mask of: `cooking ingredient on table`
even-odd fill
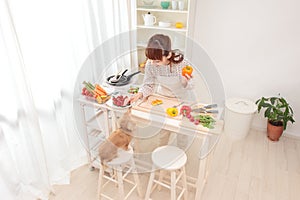
[[[83,87],[82,89],[82,93],[81,94],[88,97],[93,97],[94,96],[93,93],[88,91],[86,87]]]
[[[171,108],[167,108],[166,112],[169,116],[174,117],[176,117],[178,114],[178,109],[175,107],[169,107]]]
[[[129,105],[130,98],[127,96],[120,95],[118,96],[114,96],[112,99],[114,105],[120,107],[124,107]]]
[[[210,128],[210,129],[214,128],[215,119],[212,116],[203,114],[192,115],[192,111],[191,107],[187,105],[183,105],[180,110],[180,114],[181,114],[186,117],[192,122],[196,125],[200,124],[204,127]],[[213,103],[212,105],[214,105]]]
[[[158,105],[162,104],[164,102],[162,100],[156,99],[155,101],[154,99],[151,103],[151,105],[155,106]]]
[[[182,68],[182,76],[186,76],[187,75],[191,77],[193,71],[193,67],[189,65],[186,65],[186,66]]]
[[[191,111],[191,107],[186,105],[183,105],[180,109],[180,114],[182,114],[184,116],[190,115]]]
[[[98,96],[96,97],[96,101],[100,104],[102,104],[106,102],[110,99],[110,96],[108,95],[106,96]]]
[[[133,86],[130,86],[129,91],[128,89],[128,93],[133,94],[134,94],[138,93],[139,87],[135,86],[137,87]]]
[[[214,123],[216,122],[212,116],[208,115],[198,114],[200,115],[192,116],[193,117],[195,121],[200,121],[198,122],[202,124],[201,125],[210,129],[214,128]]]
[[[94,100],[100,104],[105,103],[108,99],[109,101],[110,97],[104,89],[98,84],[93,85],[92,83],[85,81],[83,82],[84,86],[82,89],[82,95],[89,97]]]

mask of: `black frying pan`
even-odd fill
[[[113,82],[109,80],[112,79],[114,76],[115,78],[115,75],[109,76],[107,79],[107,83],[113,86],[120,86],[127,85],[130,81],[133,76],[140,73],[142,71],[139,71],[135,72],[127,76],[126,75],[122,75],[117,82]]]

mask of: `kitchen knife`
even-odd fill
[[[211,104],[207,105],[201,108],[203,108],[208,109],[217,107],[219,105],[215,104]]]
[[[218,112],[218,110],[202,110],[198,112],[202,113],[206,113],[217,114]]]
[[[217,104],[211,104],[198,108],[191,109],[193,110],[191,111],[199,112],[203,111],[207,111],[207,109],[216,108],[217,106]]]

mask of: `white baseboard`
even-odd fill
[[[300,139],[300,135],[290,131],[286,131],[286,129],[283,134],[288,137],[297,138],[295,139]],[[267,130],[267,128],[265,127],[260,126],[256,126],[252,124],[251,129],[262,132],[266,132]]]
[[[297,134],[293,132],[288,131],[284,131],[284,135],[288,137],[297,138],[295,139],[300,139],[300,138],[299,134]]]

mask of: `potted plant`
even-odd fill
[[[267,130],[267,134],[269,139],[273,141],[278,141],[286,127],[288,122],[294,123],[295,121],[293,118],[293,110],[289,104],[284,98],[279,96],[277,97],[271,97],[267,98],[263,97],[257,100],[256,103],[258,106],[258,113],[260,112],[262,108],[265,108],[264,117],[268,118]]]

